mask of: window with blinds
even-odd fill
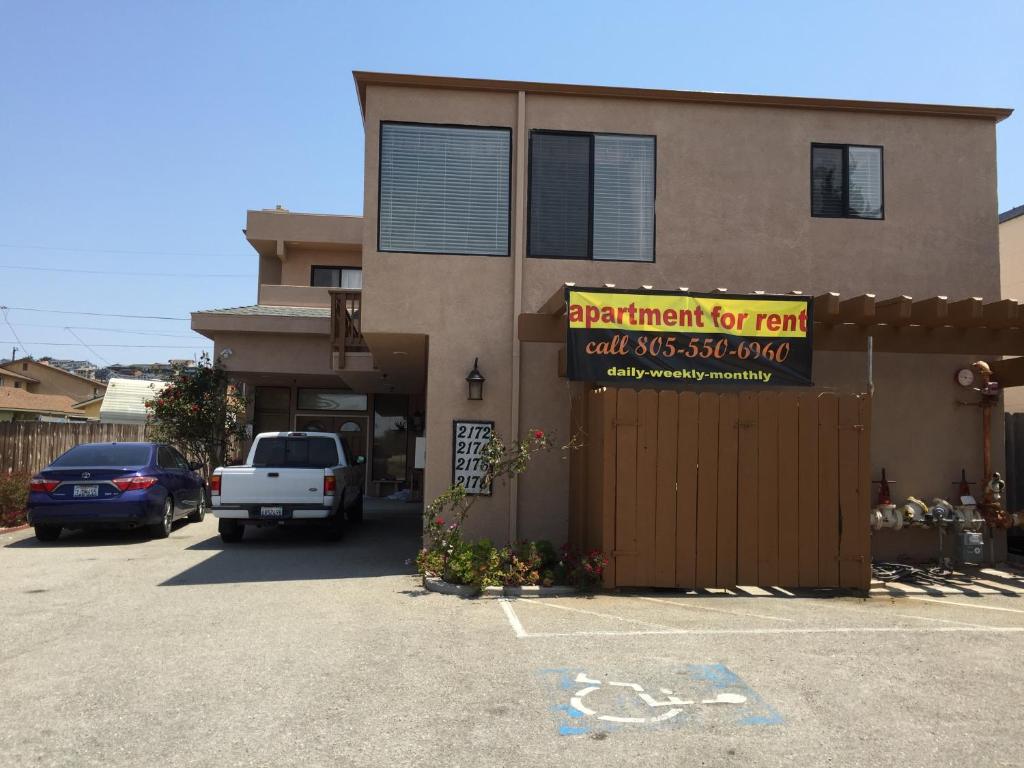
[[[379,183],[378,250],[385,251],[503,256],[509,255],[509,221],[511,134],[510,129],[445,126],[383,122],[381,126]]]
[[[849,145],[812,144],[811,161],[811,215],[817,217],[834,217],[877,219],[884,219],[884,207],[882,147]]]
[[[539,258],[654,261],[655,188],[656,144],[653,136],[641,136],[533,131],[530,137],[528,223],[528,256]]]

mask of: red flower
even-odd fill
[[[444,525],[444,521],[442,517],[437,517],[434,522],[436,526],[442,526]]]
[[[534,431],[534,438],[538,440],[540,440],[544,438],[544,433],[543,431],[538,429]]]

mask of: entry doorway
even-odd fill
[[[338,434],[345,446],[350,458],[354,461],[361,456],[365,459],[367,455],[368,438],[367,427],[367,416],[296,415],[296,430],[311,432],[333,432]]]

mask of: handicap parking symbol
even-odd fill
[[[551,709],[559,715],[559,732],[562,736],[587,734],[596,727],[603,729],[633,727],[698,726],[703,722],[729,723],[740,726],[781,724],[783,717],[738,676],[722,664],[691,665],[670,675],[669,686],[646,687],[640,683],[593,676],[581,669],[549,669],[541,671],[560,700]]]

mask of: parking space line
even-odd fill
[[[586,637],[632,637],[652,635],[671,636],[675,635],[710,636],[747,635],[751,636],[821,634],[924,634],[947,633],[988,634],[1012,634],[1024,632],[1024,627],[988,627],[980,625],[958,626],[898,627],[848,627],[826,628],[766,628],[744,629],[666,629],[662,630],[608,631],[541,632],[537,633],[528,632],[522,637],[529,638]]]
[[[955,602],[945,599],[940,599],[930,598],[908,595],[905,599],[935,603],[943,605],[951,605],[987,610],[1024,614],[1024,610],[1007,608],[998,606],[971,604],[972,603]]]
[[[511,605],[509,600],[505,598],[500,598],[499,602],[504,612],[506,617],[514,632],[517,638],[524,638],[527,634],[520,620]]]
[[[933,617],[919,616],[911,614],[890,614],[896,617],[902,618],[936,622],[945,623],[956,625],[973,627],[977,628],[985,626],[972,623],[937,617]]]
[[[530,601],[530,605],[540,605],[551,608],[594,616],[601,618],[630,623],[662,630],[674,631],[678,628],[668,626],[625,617],[561,605],[540,600],[534,599]]]
[[[775,616],[740,611],[736,611],[695,604],[690,604],[684,602],[693,598],[681,598],[678,600],[672,600],[642,596],[638,596],[640,599],[683,608],[708,611],[726,614],[736,616],[757,618],[778,621],[790,622],[794,619]]]

